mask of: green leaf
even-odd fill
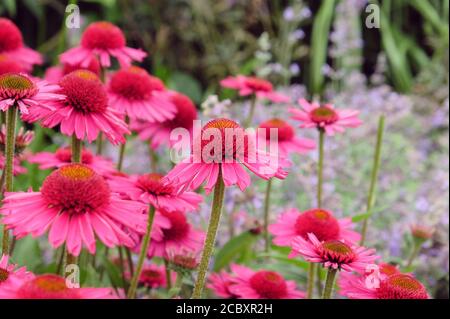
[[[202,91],[200,83],[194,78],[188,74],[179,72],[175,72],[171,77],[168,82],[168,86],[173,89],[190,97],[196,104],[200,104],[202,101]]]
[[[251,251],[252,247],[256,240],[257,240],[258,236],[250,232],[244,232],[228,241],[218,252],[216,256],[214,267],[214,271],[218,271],[230,264],[233,261],[237,261],[240,257],[245,256]]]
[[[352,222],[356,223],[365,220],[371,216],[371,213],[365,213],[357,215],[356,215],[352,217]]]
[[[323,1],[318,13],[314,21],[313,25],[312,38],[310,52],[311,65],[310,74],[310,91],[314,94],[318,94],[322,91],[325,79],[323,72],[323,66],[325,65],[327,56],[329,34],[336,0],[326,0],[328,1]]]
[[[16,4],[16,0],[4,0],[3,3],[4,6],[6,10],[10,16],[15,16],[16,14],[16,8],[17,10]]]
[[[41,250],[39,246],[38,241],[30,236],[28,236],[16,241],[13,256],[13,262],[22,266],[26,266],[28,270],[33,271],[41,264],[42,254]]]

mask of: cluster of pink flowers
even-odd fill
[[[199,270],[192,297],[201,297],[205,281],[214,294],[222,298],[281,299],[298,299],[309,297],[307,292],[300,291],[295,280],[288,280],[279,272],[267,269],[254,270],[243,265],[231,264],[229,270],[207,275],[223,204],[225,188],[235,186],[244,191],[253,185],[250,173],[270,184],[273,179],[284,180],[293,167],[290,157],[294,154],[302,155],[317,148],[316,141],[299,136],[289,120],[300,121],[300,128],[316,128],[322,134],[331,136],[362,124],[357,110],[339,109],[331,104],[310,103],[303,99],[297,101],[301,108],[290,107],[291,119],[285,114],[254,125],[251,110],[246,125],[229,118],[211,118],[196,134],[193,123],[198,117],[196,106],[188,96],[171,90],[159,79],[133,63],[142,62],[147,55],[143,50],[127,47],[123,30],[108,22],[96,22],[89,25],[82,35],[80,45],[60,54],[61,65],[48,69],[44,81],[31,75],[33,65],[43,63],[38,53],[24,46],[20,30],[9,20],[0,17],[0,111],[9,114],[0,133],[0,168],[3,172],[1,190],[4,194],[0,208],[1,223],[4,227],[3,254],[0,260],[0,298],[65,299],[135,297],[137,285],[151,289],[166,288],[169,292],[173,281],[183,283],[183,275]],[[337,219],[333,212],[319,205],[303,212],[291,207],[280,214],[276,222],[269,225],[270,206],[266,206],[265,235],[277,246],[290,247],[289,259],[301,257],[312,265],[319,264],[332,276],[339,271],[339,294],[351,298],[429,298],[426,289],[412,274],[401,272],[390,264],[376,263],[379,258],[374,250],[358,245],[361,238],[350,218]],[[108,288],[68,288],[65,279],[58,274],[34,274],[9,262],[8,235],[18,240],[26,236],[37,238],[46,237],[51,248],[62,250],[72,261],[83,253],[98,254],[99,247],[118,248],[123,279],[130,281],[130,287],[124,285],[125,292]],[[189,132],[189,142],[201,138],[197,146],[194,142],[185,158],[165,174],[155,171],[137,175],[128,175],[121,170],[127,136],[134,132],[153,150],[163,151],[176,145],[170,134],[179,127]],[[221,80],[222,87],[236,90],[241,97],[252,97],[253,104],[263,102],[291,104],[291,98],[275,91],[274,86],[266,80],[251,76],[238,75]],[[26,150],[34,134],[21,128],[16,134],[15,122],[10,119],[17,111],[22,122],[56,130],[72,139],[53,152],[44,151],[32,154]],[[52,170],[37,190],[13,191],[11,176],[27,172],[20,164],[25,160],[38,166],[42,170]],[[207,233],[194,220],[204,199],[199,190],[203,184],[206,195],[214,191],[210,223]],[[100,153],[104,136],[113,145],[121,145],[118,165]],[[420,244],[431,236],[431,231],[416,226],[411,231]],[[366,285],[373,274],[366,271],[374,266],[379,268],[377,285]],[[112,58],[117,59],[121,69],[108,72]],[[242,145],[235,136],[229,141],[228,130],[242,137]],[[88,147],[95,142],[99,150],[96,154]],[[132,254],[141,252],[136,267]],[[257,135],[246,129],[254,126],[259,129]],[[128,253],[128,264],[123,259],[123,251]],[[271,138],[272,131],[277,133],[277,141]],[[326,287],[333,289],[334,281]]]

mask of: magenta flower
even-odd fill
[[[126,67],[130,65],[132,61],[136,61],[141,62],[147,55],[143,50],[131,48],[126,46],[126,39],[121,29],[109,22],[103,21],[91,23],[83,33],[80,46],[68,50],[59,56],[62,63],[79,64],[83,67],[87,67],[93,58],[98,58],[102,67],[110,67],[111,63],[110,56],[115,57],[119,62],[122,67]]]
[[[64,99],[54,104],[54,109],[34,108],[30,115],[22,117],[25,120],[31,122],[41,120],[43,126],[52,128],[59,125],[62,133],[69,136],[76,135],[77,139],[82,140],[86,138],[90,143],[96,139],[102,131],[112,144],[124,143],[125,139],[124,134],[130,134],[126,124],[113,109],[108,106],[108,96],[99,78],[92,72],[85,70],[76,70],[63,78],[59,83],[61,90],[60,92],[66,96]]]
[[[60,168],[72,162],[72,152],[70,147],[66,147],[58,149],[55,153],[46,152],[42,152],[32,155],[28,156],[27,161],[31,163],[39,164],[40,169],[50,169]],[[87,149],[83,149],[81,156],[81,163],[89,167],[97,173],[103,176],[108,176],[112,175],[116,172],[115,167],[113,162],[101,156],[95,155]]]
[[[361,238],[360,234],[352,230],[354,226],[350,218],[336,219],[331,212],[323,209],[313,209],[301,212],[294,208],[286,211],[279,216],[277,222],[269,226],[269,231],[274,236],[273,243],[279,246],[291,246],[293,240],[298,236],[308,239],[308,233],[314,234],[320,241],[331,240],[343,240],[354,243],[358,242]]]
[[[138,132],[139,138],[144,141],[149,141],[152,148],[156,149],[165,144],[170,147],[175,146],[175,141],[170,141],[170,135],[173,130],[177,128],[183,128],[187,130],[192,134],[193,124],[197,117],[197,111],[195,105],[190,99],[190,98],[180,93],[174,92],[170,92],[170,97],[171,101],[176,108],[176,112],[174,117],[161,122],[132,121],[130,126],[132,130]]]
[[[1,286],[0,287],[0,298],[3,299],[117,299],[117,296],[111,288],[69,288],[66,284],[66,279],[57,275],[51,274],[46,274],[42,275],[37,275],[30,279],[21,279],[14,277],[7,283]]]
[[[151,122],[163,122],[174,117],[176,109],[171,100],[170,93],[165,87],[161,80],[148,74],[148,72],[140,67],[131,66],[128,68],[122,69],[113,74],[108,84],[108,93],[111,107],[133,120],[141,120]]]
[[[20,238],[30,234],[34,237],[38,237],[49,231],[48,239],[51,245],[56,248],[66,243],[67,251],[74,256],[78,256],[83,246],[93,255],[96,250],[96,235],[108,248],[120,245],[135,247],[135,241],[130,237],[129,232],[141,233],[145,231],[147,216],[143,213],[147,206],[140,203],[121,199],[117,193],[112,193],[105,179],[83,164],[71,164],[62,167],[52,173],[45,179],[40,192],[20,192],[6,193],[0,212],[3,216],[2,223],[12,230],[14,235]]]
[[[0,18],[0,55],[3,55],[9,57],[15,61],[20,64],[24,71],[30,71],[35,64],[42,64],[43,61],[41,55],[37,52],[24,46],[22,35],[20,31],[14,23],[8,19],[4,18]]]
[[[375,250],[348,244],[343,241],[337,240],[319,241],[315,235],[311,233],[308,234],[308,239],[305,239],[301,236],[296,237],[292,242],[292,251],[289,257],[294,257],[301,254],[308,262],[321,263],[326,268],[338,269],[348,271],[364,271],[367,265],[371,264],[380,257],[375,255],[374,256]]]
[[[278,272],[266,270],[253,271],[252,269],[236,264],[230,266],[234,275],[232,280],[233,284],[229,286],[229,290],[240,299],[301,299],[305,297],[305,293],[296,289],[296,285],[295,281],[289,281],[284,279]]]
[[[155,173],[150,173],[145,175],[126,177],[118,176],[110,179],[109,183],[112,190],[132,200],[150,204],[157,209],[162,209],[170,212],[175,211],[193,211],[198,209],[198,205],[204,200],[202,196],[193,192],[188,191],[184,192],[180,191],[180,187],[174,183],[163,179],[163,175]]]
[[[273,85],[270,82],[260,78],[248,76],[239,75],[235,77],[228,77],[220,81],[221,86],[232,89],[238,90],[240,96],[245,96],[254,95],[260,99],[266,99],[271,101],[275,103],[286,103],[290,102],[290,98],[274,91]]]
[[[29,108],[36,107],[42,108],[48,111],[54,109],[53,104],[66,98],[63,94],[58,94],[60,87],[57,85],[51,85],[44,81],[37,81],[27,75],[20,73],[7,73],[0,75],[0,110],[5,111],[16,104],[23,115],[29,114]]]
[[[345,128],[354,128],[360,126],[363,122],[357,117],[360,111],[347,109],[338,110],[331,104],[320,105],[314,102],[310,103],[304,99],[300,99],[298,102],[302,108],[302,109],[291,108],[290,111],[293,119],[303,122],[300,127],[305,128],[310,128],[315,127],[319,129],[323,129],[328,135],[333,135],[337,133],[343,132]]]

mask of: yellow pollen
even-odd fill
[[[203,129],[216,128],[220,129],[231,128],[240,128],[240,126],[234,121],[227,119],[223,118],[219,118],[211,121],[207,123],[206,124],[203,128]]]
[[[323,220],[325,220],[329,218],[329,213],[325,211],[321,210],[318,210],[314,212],[314,216],[318,219]]]
[[[280,119],[276,118],[272,119],[267,122],[273,127],[278,128],[284,127],[286,124],[286,122]]]
[[[99,78],[97,76],[97,75],[90,71],[86,70],[77,70],[72,72],[73,74],[82,79],[89,80],[97,80],[98,82]]]
[[[159,181],[161,180],[163,176],[159,174],[155,173],[150,173],[145,176],[150,180],[155,181]]]
[[[351,248],[346,244],[342,242],[338,241],[330,241],[323,243],[323,247],[328,250],[336,253],[343,254],[350,254],[353,252]]]
[[[94,175],[94,171],[90,168],[89,167],[78,164],[70,164],[59,169],[59,174],[62,176],[72,180],[85,180],[90,178]]]
[[[63,291],[67,289],[68,289],[63,278],[51,278],[45,277],[43,278],[38,278],[35,280],[35,284],[39,287],[46,291],[52,292],[56,292]]]
[[[7,280],[9,276],[9,272],[6,269],[0,268],[0,283],[1,283]]]
[[[105,21],[99,21],[101,22],[97,22],[96,25],[97,26],[103,29],[111,29],[115,27],[112,23]]]
[[[23,75],[14,73],[5,73],[7,74],[0,75],[0,89],[5,89],[26,90],[31,89],[35,86],[32,80],[31,80],[27,77]]]
[[[279,276],[276,274],[272,272],[268,272],[265,277],[268,281],[275,282],[277,282],[279,280]]]
[[[137,74],[140,74],[145,72],[145,70],[137,66],[130,66],[128,69],[129,72]]]
[[[388,278],[389,282],[393,285],[407,290],[414,291],[421,289],[421,284],[416,280],[410,276],[401,274],[397,275],[395,275]]]

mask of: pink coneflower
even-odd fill
[[[163,175],[155,173],[143,174],[145,175],[126,177],[113,177],[109,182],[112,190],[123,195],[131,200],[140,201],[144,203],[153,205],[157,209],[162,209],[168,211],[192,211],[196,210],[203,199],[202,196],[193,192],[180,192],[179,187],[172,182],[163,179]]]
[[[34,132],[32,131],[25,130],[24,127],[21,127],[16,134],[15,139],[15,148],[14,146],[15,155],[19,155],[22,154],[25,149],[29,146],[32,141],[34,137]],[[5,152],[6,140],[7,131],[5,125],[2,125],[0,132],[0,153],[4,153]]]
[[[195,141],[193,151],[190,157],[180,163],[165,176],[169,180],[175,181],[178,185],[193,189],[198,188],[202,183],[206,181],[205,191],[210,192],[215,185],[218,179],[220,170],[225,186],[229,186],[237,184],[241,190],[245,190],[250,184],[250,175],[241,167],[244,166],[258,176],[266,180],[274,176],[284,178],[286,175],[280,175],[280,169],[276,155],[266,153],[257,148],[251,141],[251,137],[234,121],[222,118],[210,121],[202,128],[202,134],[201,145],[196,150]],[[243,145],[239,145],[236,138],[225,136],[233,133],[237,136],[243,137],[244,141]],[[215,137],[207,134],[209,132],[220,134],[220,139],[215,140]],[[248,156],[252,153],[256,156]],[[216,146],[211,149],[211,145]],[[219,149],[216,155],[216,149]],[[196,139],[201,137],[194,137]]]
[[[188,248],[182,247],[178,247],[168,251],[166,259],[169,263],[171,267],[175,269],[176,272],[188,273],[197,269],[199,262],[199,256],[200,250],[195,247],[196,250]]]
[[[255,271],[243,266],[234,264],[230,267],[234,275],[232,279],[233,283],[228,289],[240,299],[299,299],[305,297],[305,293],[296,289],[296,285],[295,281],[290,281],[286,280],[278,273],[274,271],[264,270]]]
[[[92,59],[98,57],[101,65],[108,68],[111,64],[110,57],[112,56],[116,58],[122,67],[126,67],[130,65],[132,61],[137,61],[141,62],[147,55],[143,50],[131,48],[126,46],[126,39],[121,29],[109,22],[103,21],[91,23],[83,33],[81,40],[80,46],[68,50],[59,56],[62,63],[79,64],[84,67],[87,67]]]
[[[65,98],[65,96],[56,93],[60,88],[56,85],[51,85],[44,81],[36,81],[29,76],[21,73],[7,73],[0,75],[0,110],[5,111],[14,105],[17,105],[22,114],[28,114],[30,107],[38,106],[49,111],[53,109],[52,104]]]
[[[207,284],[207,288],[211,289],[214,293],[216,295],[223,298],[230,299],[236,299],[239,297],[233,293],[230,288],[234,283],[234,277],[230,274],[222,270],[220,273],[214,273],[209,276],[209,283]]]
[[[419,225],[415,224],[410,226],[411,233],[414,239],[419,241],[420,242],[424,242],[429,239],[432,238],[434,232],[434,228],[422,225]]]
[[[132,247],[136,244],[124,230],[124,226],[132,232],[142,233],[145,229],[147,215],[143,214],[146,206],[138,202],[123,200],[116,194],[111,192],[107,182],[90,168],[82,164],[71,164],[62,167],[52,173],[45,179],[40,192],[24,192],[6,193],[0,213],[4,215],[2,222],[19,238],[30,234],[35,237],[40,236],[49,230],[48,238],[51,245],[56,248],[65,243],[70,254],[78,256],[84,245],[90,253],[94,254],[96,250],[96,240],[95,235],[108,247],[119,245]]]
[[[301,235],[294,238],[292,242],[292,250],[290,257],[301,255],[309,262],[320,263],[326,268],[337,270],[354,271],[364,271],[367,265],[373,263],[379,256],[374,255],[375,250],[348,244],[344,241],[336,240],[319,241],[313,233],[308,233],[308,239],[304,239]]]
[[[40,169],[44,169],[59,168],[71,163],[72,161],[72,150],[68,147],[58,149],[55,153],[46,152],[42,152],[32,155],[28,156],[27,161],[38,164]],[[113,162],[100,156],[95,155],[87,149],[83,149],[81,156],[81,163],[89,167],[97,173],[101,175],[111,175],[115,173],[115,167]]]
[[[149,75],[147,71],[137,66],[132,66],[118,71],[112,75],[108,85],[108,92],[111,106],[120,113],[124,114],[133,120],[140,120],[152,122],[162,122],[173,118],[176,110],[170,98],[170,94],[165,87],[161,80],[153,76]]]
[[[159,210],[156,215],[160,214],[169,221],[170,225],[169,227],[163,227],[159,228],[159,231],[153,230],[151,234],[151,243],[148,252],[148,256],[154,256],[168,258],[175,249],[183,249],[193,251],[199,251],[201,248],[204,241],[204,232],[194,229],[187,219],[185,213],[175,211],[173,212],[168,212],[163,210]]]
[[[9,283],[0,287],[0,298],[7,299],[118,299],[111,288],[69,288],[66,284],[66,279],[57,275],[51,274],[45,274],[43,275],[39,275],[29,280],[23,280],[16,278],[12,278]]]
[[[323,209],[311,209],[300,213],[297,209],[293,208],[288,210],[279,216],[277,223],[270,225],[269,230],[274,237],[273,242],[279,246],[290,246],[294,238],[298,236],[308,239],[308,233],[314,234],[319,241],[339,240],[341,239],[346,241],[355,243],[360,240],[360,234],[352,230],[353,226],[351,218],[336,219],[331,212]]]
[[[138,132],[140,139],[144,141],[150,141],[151,148],[156,149],[163,144],[165,144],[172,147],[177,141],[170,141],[170,135],[173,130],[177,128],[183,128],[188,130],[192,135],[193,123],[197,118],[197,111],[193,102],[185,95],[175,92],[171,92],[170,97],[171,101],[176,108],[175,116],[171,119],[160,122],[154,122],[154,123],[142,121],[135,121],[131,123],[131,129]]]
[[[395,273],[390,275],[380,276],[378,281],[374,285],[372,281],[368,281],[366,276],[362,276],[357,274],[343,273],[338,283],[340,290],[340,294],[353,299],[429,299],[429,296],[424,286],[419,281],[409,274]]]
[[[8,263],[9,259],[9,255],[2,255],[0,259],[0,287],[2,287],[5,283],[7,284],[9,280],[13,277],[14,277],[25,280],[31,279],[34,277],[32,273],[27,271],[26,267],[22,267],[18,268],[17,265]]]
[[[148,264],[143,267],[141,274],[139,278],[139,284],[146,287],[151,288],[159,288],[167,286],[167,278],[165,268],[165,266],[161,265],[152,264]],[[176,273],[172,272],[171,275],[171,280],[173,283],[176,279]]]
[[[84,67],[79,64],[70,64],[66,63],[61,66],[57,66],[49,67],[46,71],[44,76],[45,80],[51,83],[57,83],[66,75],[72,72],[80,69],[84,69],[90,71],[100,77],[101,70],[100,69],[100,65],[97,59],[92,59],[88,66]]]
[[[300,99],[298,102],[302,108],[302,109],[291,108],[290,111],[293,119],[303,122],[300,127],[305,128],[310,128],[315,127],[325,131],[329,135],[333,135],[336,133],[343,132],[345,128],[352,128],[360,126],[363,122],[357,117],[360,111],[347,109],[338,110],[331,104],[320,105],[314,102],[310,103],[304,99]]]
[[[0,54],[0,76],[1,74],[10,73],[20,73],[25,72],[25,68],[12,58],[6,55],[2,54]]]
[[[24,67],[26,71],[31,71],[33,64],[42,64],[42,59],[41,55],[37,52],[24,46],[23,41],[22,35],[20,31],[14,23],[8,19],[4,18],[0,18],[0,54],[7,56],[13,59],[19,63]]]
[[[60,129],[63,134],[70,136],[76,135],[77,139],[82,140],[86,137],[90,143],[96,139],[101,130],[112,144],[125,143],[124,134],[130,133],[126,125],[108,105],[108,99],[107,94],[99,78],[92,72],[85,70],[77,70],[64,77],[59,83],[61,90],[60,92],[66,96],[65,100],[55,103],[55,110],[49,110],[38,108],[33,110],[32,114],[23,119],[30,121],[42,120],[43,125],[51,128],[60,125]]]
[[[220,81],[221,86],[228,88],[234,89],[239,91],[239,96],[245,96],[254,95],[258,98],[263,99],[267,99],[275,103],[285,103],[290,102],[290,98],[274,91],[273,85],[270,82],[260,78],[249,76],[239,75],[235,77],[228,77]]]
[[[275,118],[264,122],[260,124],[259,129],[264,129],[266,134],[261,137],[266,139],[269,143],[272,129],[276,129],[278,134],[278,139],[276,142],[278,145],[279,151],[281,156],[287,156],[292,153],[296,153],[303,154],[315,149],[316,144],[313,140],[309,139],[296,137],[294,128],[285,121],[279,118]]]

